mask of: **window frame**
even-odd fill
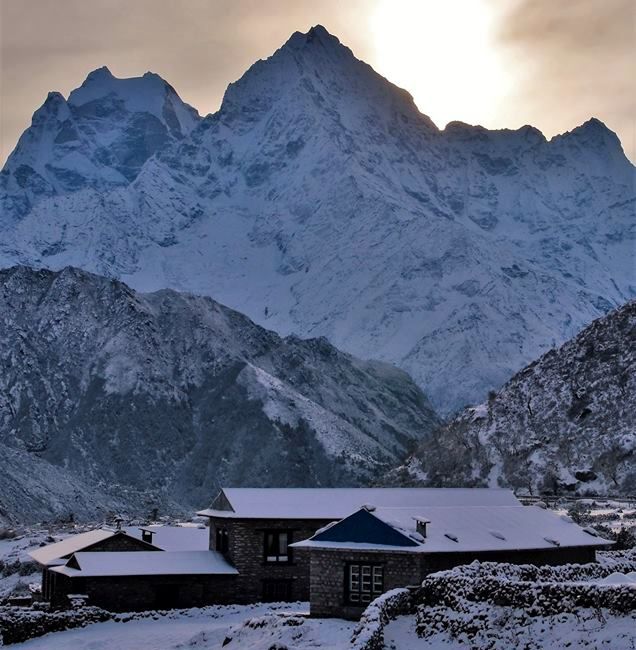
[[[384,570],[385,564],[377,562],[351,561],[345,563],[344,578],[344,597],[345,604],[358,607],[365,607],[374,600],[385,592],[384,579]],[[364,590],[365,580],[365,576],[368,578],[369,590]],[[357,569],[357,579],[354,581],[353,569]],[[369,570],[365,575],[365,569]]]
[[[289,565],[293,563],[293,550],[290,546],[293,542],[293,531],[289,529],[267,529],[263,531],[263,563],[270,566],[283,565]],[[273,535],[273,547],[280,549],[280,535],[287,535],[286,548],[287,555],[275,554],[268,553],[268,537]]]
[[[217,526],[215,523],[215,550],[221,554],[225,554],[229,552],[229,534],[227,528],[224,526]]]

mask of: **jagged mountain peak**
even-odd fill
[[[436,127],[428,117],[420,113],[409,92],[396,86],[378,73],[369,65],[355,57],[354,53],[320,25],[316,25],[306,33],[295,32],[285,44],[267,59],[259,61],[249,68],[241,78],[228,86],[221,107],[220,116],[236,115],[239,110],[252,121],[256,115],[270,111],[275,106],[281,106],[293,102],[312,113],[317,112],[334,116],[336,111],[342,115],[352,111],[378,115],[383,122],[393,119],[396,114],[406,115],[424,128],[437,131]]]
[[[13,219],[27,212],[43,198],[85,190],[100,191],[128,184],[136,178],[144,163],[157,152],[174,141],[185,138],[201,120],[197,111],[182,101],[172,87],[157,74],[147,73],[140,77],[121,79],[114,76],[106,66],[91,72],[81,86],[72,91],[67,100],[59,93],[50,93],[44,103],[34,114],[31,126],[23,133],[17,146],[6,162],[0,182],[3,193],[0,197],[3,207]]]
[[[41,107],[37,109],[33,115],[32,122],[32,126],[36,127],[42,125],[51,120],[62,120],[67,118],[69,114],[69,110],[66,99],[60,92],[54,91],[48,93],[47,97]]]
[[[175,111],[181,129],[186,133],[194,127],[199,118],[198,111],[181,101],[171,85],[156,73],[148,72],[139,77],[119,78],[114,76],[107,67],[103,66],[91,72],[79,88],[73,90],[69,96],[68,103],[77,107],[112,96],[123,103],[129,112],[148,112],[163,120],[166,109],[166,102],[170,103]]]
[[[89,83],[97,83],[116,78],[115,77],[106,65],[104,65],[92,71],[88,74],[84,84]]]
[[[571,130],[553,137],[550,142],[554,144],[577,148],[587,156],[600,156],[602,160],[610,157],[617,161],[622,161],[625,157],[622,145],[616,133],[609,128],[605,123],[595,117],[591,117],[587,121]],[[627,166],[633,168],[631,164]]]
[[[321,25],[315,25],[305,33],[298,31],[294,32],[281,49],[290,49],[298,51],[306,49],[306,53],[316,55],[316,48],[321,48],[325,51],[333,55],[344,56],[353,56],[352,51],[342,43],[336,36],[329,33],[327,29]]]

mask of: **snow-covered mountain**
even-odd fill
[[[559,348],[552,350],[517,374],[486,402],[476,407],[469,408],[425,440],[421,447],[403,468],[402,477],[409,483],[415,481],[429,484],[511,486],[533,493],[575,491],[580,494],[634,494],[636,490],[636,300],[591,323],[576,337]]]
[[[69,264],[122,280],[143,291],[169,287],[209,295],[283,335],[322,336],[356,356],[389,361],[408,371],[443,413],[478,401],[538,355],[572,337],[586,324],[636,295],[634,264],[635,173],[615,135],[596,119],[549,141],[533,127],[496,131],[454,122],[441,131],[417,109],[410,95],[374,72],[321,26],[295,35],[269,59],[258,62],[227,89],[220,111],[200,120],[158,76],[116,81],[102,68],[66,101],[54,94],[38,112],[0,176],[3,212],[0,218],[0,265],[25,264],[59,269]]]
[[[424,395],[405,373],[384,363],[360,361],[336,349],[324,339],[302,340],[293,336],[284,339],[208,298],[166,290],[139,295],[122,283],[69,267],[57,272],[16,266],[0,272],[0,450],[0,515],[26,519],[48,518],[52,513],[84,516],[123,504],[138,512],[142,504],[177,504],[188,507],[203,507],[220,484],[265,486],[361,484],[376,480],[386,468],[399,462],[439,421]]]

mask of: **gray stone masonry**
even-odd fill
[[[321,617],[336,617],[358,620],[366,606],[352,606],[346,602],[346,579],[345,570],[348,562],[375,564],[382,564],[384,568],[384,592],[395,588],[417,585],[430,573],[469,563],[475,560],[513,563],[517,564],[554,565],[573,563],[587,563],[595,561],[595,551],[593,547],[559,548],[531,551],[511,551],[460,553],[443,553],[419,554],[403,552],[358,552],[353,550],[329,549],[314,549],[307,551],[310,555],[310,611],[312,616]]]
[[[292,543],[312,537],[316,530],[327,524],[330,520],[304,520],[236,519],[212,518],[210,524],[210,548],[215,550],[216,534],[216,526],[227,529],[229,546],[226,558],[240,573],[235,579],[236,587],[235,595],[238,603],[250,603],[263,600],[263,580],[285,580],[291,583],[290,600],[309,600],[309,558],[307,553],[292,549],[289,563],[269,563],[265,561],[264,545],[265,531],[291,531]]]

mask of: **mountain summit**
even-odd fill
[[[23,217],[42,199],[90,189],[106,191],[134,180],[145,161],[160,149],[190,133],[200,118],[196,111],[181,101],[174,89],[156,74],[147,73],[141,78],[117,79],[105,66],[90,73],[82,85],[71,93],[67,101],[60,93],[50,93],[42,107],[36,111],[31,124],[8,159],[1,176],[2,204],[9,217]]]
[[[534,127],[495,131],[454,122],[441,132],[416,106],[408,93],[387,81],[319,25],[304,34],[296,33],[268,59],[255,63],[239,80],[229,85],[218,113],[200,119],[167,89],[159,115],[155,79],[117,80],[116,89],[106,70],[97,71],[66,101],[54,95],[46,114],[24,134],[2,173],[0,262],[60,268],[68,264],[120,278],[143,291],[171,287],[210,295],[280,333],[322,336],[356,356],[390,361],[411,373],[441,411],[448,412],[481,399],[531,360],[576,334],[583,326],[636,295],[633,267],[634,168],[625,157],[616,136],[596,119],[548,142]],[[83,103],[94,83],[101,95]]]

